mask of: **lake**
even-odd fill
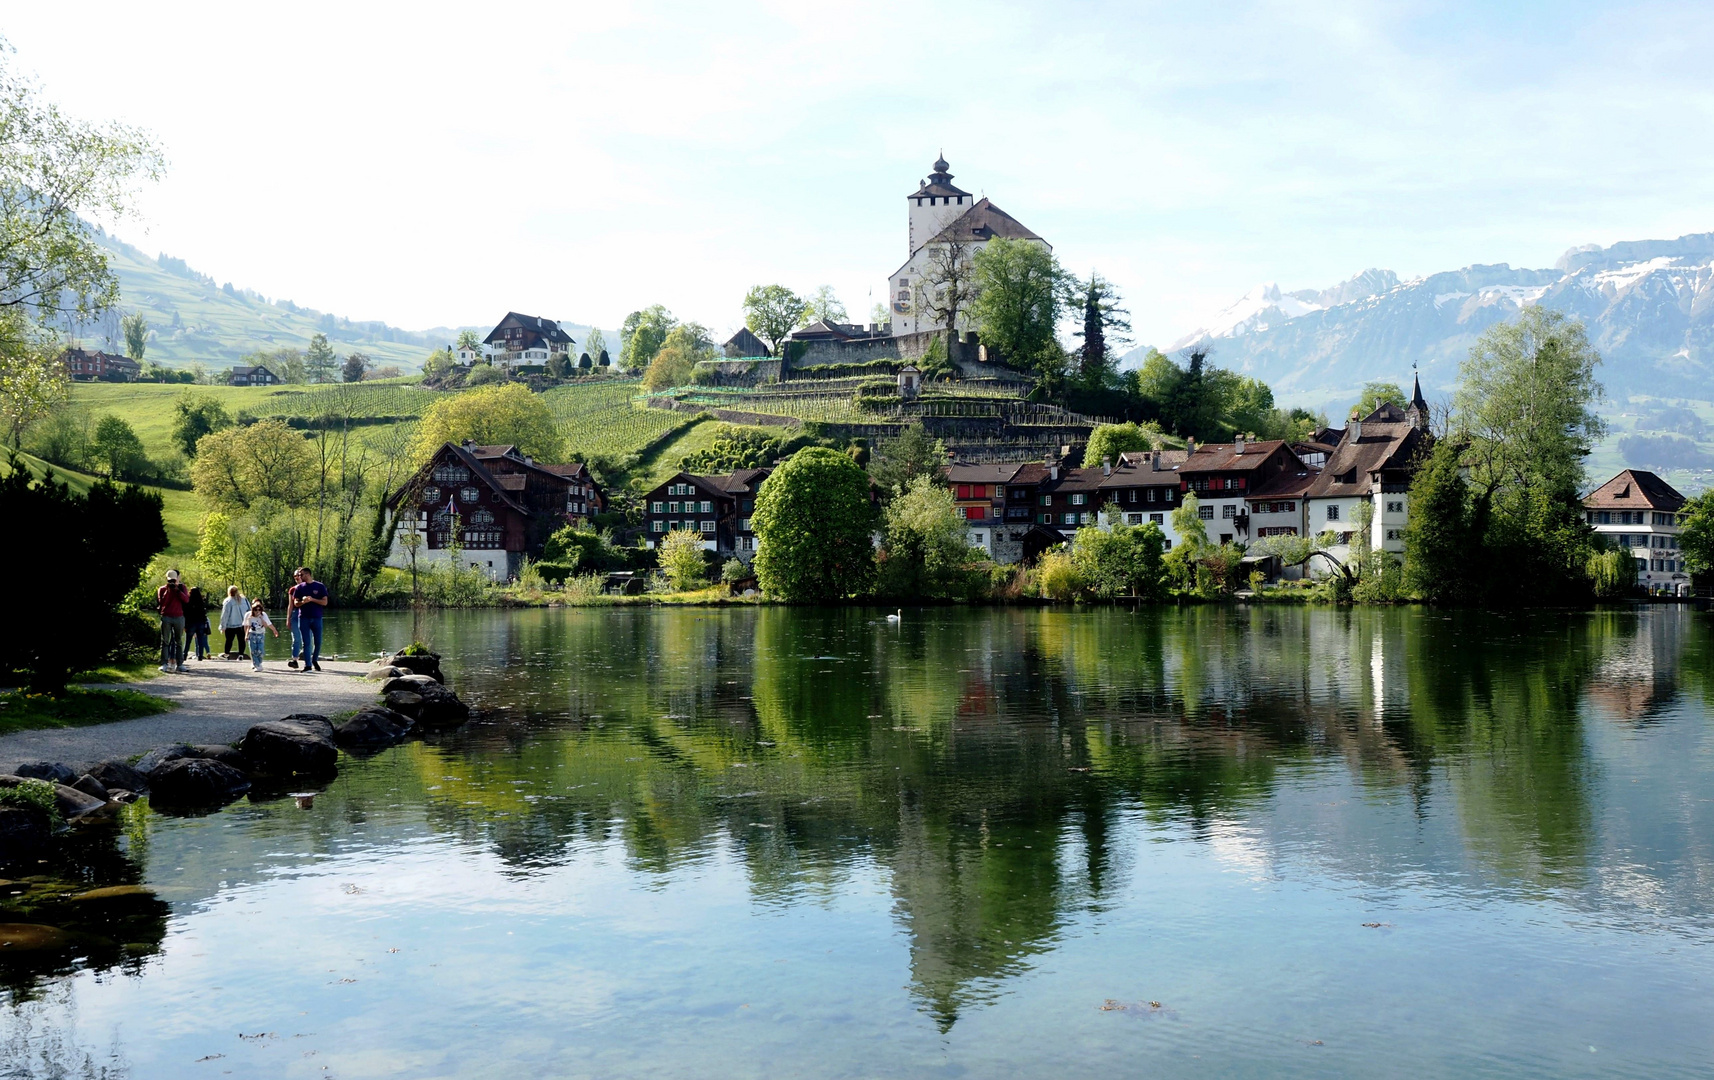
[[[1523,614],[1212,607],[1131,610],[907,610],[898,624],[869,609],[567,609],[410,615],[347,612],[329,620],[329,649],[361,656],[423,637],[444,654],[449,679],[484,715],[459,731],[342,763],[308,810],[288,798],[247,800],[205,817],[165,817],[142,805],[55,870],[96,887],[142,883],[110,918],[116,940],[53,965],[0,956],[0,1077],[1111,1077],[1116,1076],[1705,1077],[1714,1072],[1714,645],[1709,615],[1673,606]]]

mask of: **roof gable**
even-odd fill
[[[997,238],[1034,240],[1046,243],[1042,238],[986,198],[982,198],[963,214],[948,224],[926,243],[981,242]]]
[[[1684,496],[1652,471],[1627,469],[1621,472],[1589,494],[1583,501],[1586,507],[1604,509],[1633,509],[1646,508],[1677,512],[1687,501]]]

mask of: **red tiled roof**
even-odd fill
[[[1626,469],[1584,497],[1583,506],[1594,509],[1636,509],[1640,507],[1676,512],[1686,503],[1685,497],[1656,474],[1651,471]]]

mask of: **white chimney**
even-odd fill
[[[1057,481],[1059,477],[1059,464],[1056,460],[1056,462],[1049,463],[1048,469],[1050,474],[1050,480]]]
[[[1112,470],[1111,457],[1104,456],[1102,460],[1102,471],[1104,477],[1111,476]]]
[[[1241,455],[1245,453],[1246,445],[1246,439],[1242,436],[1237,436],[1234,441],[1234,454]]]
[[[1352,443],[1359,441],[1362,435],[1362,425],[1360,420],[1353,420],[1348,423],[1347,436]]]
[[[1186,448],[1187,454],[1194,454],[1196,450],[1196,443],[1193,437],[1186,440]]]

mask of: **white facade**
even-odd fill
[[[413,567],[421,573],[453,564],[453,549],[427,547],[427,512],[411,513],[407,510],[399,522],[386,565],[409,572]],[[465,548],[458,552],[457,564],[460,568],[477,570],[496,583],[506,583],[518,572],[514,554],[504,549]]]
[[[1389,552],[1402,560],[1405,549],[1404,537],[1408,514],[1408,494],[1376,491],[1368,496],[1321,497],[1305,500],[1305,528],[1307,535],[1316,536],[1329,531],[1343,535],[1353,533],[1357,526],[1357,513],[1359,505],[1366,501],[1374,508],[1368,536],[1370,550]],[[1327,549],[1329,555],[1343,564],[1350,560],[1352,544],[1339,543]],[[1318,577],[1328,569],[1323,561],[1316,571]]]
[[[1689,592],[1691,580],[1679,548],[1680,527],[1675,513],[1651,510],[1626,511],[1588,510],[1587,517],[1594,530],[1618,546],[1628,550],[1637,562],[1637,583],[1650,593],[1664,592],[1676,595]]]

